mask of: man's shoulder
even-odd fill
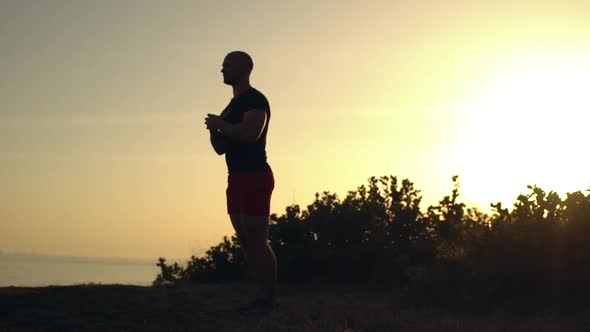
[[[265,95],[259,90],[255,88],[252,88],[251,91],[251,96],[257,98],[262,98],[266,100],[267,99]]]
[[[269,102],[265,95],[260,91],[254,88],[252,88],[248,99],[252,102],[256,104],[261,104],[267,107],[269,107]]]

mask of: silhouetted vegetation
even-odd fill
[[[399,182],[396,176],[370,177],[367,183],[350,192],[342,199],[330,192],[316,193],[315,200],[304,211],[297,205],[288,206],[283,215],[271,215],[270,241],[279,261],[279,279],[283,281],[327,280],[334,281],[377,281],[412,290],[412,294],[435,292],[444,296],[465,297],[517,295],[570,296],[588,294],[590,275],[590,194],[586,195],[580,191],[568,194],[564,199],[554,192],[547,193],[537,186],[528,186],[529,193],[518,196],[511,211],[498,203],[492,204],[493,212],[491,216],[459,202],[459,178],[454,175],[452,193],[424,212],[420,210],[421,194],[408,179]],[[204,257],[191,257],[186,266],[167,266],[162,257],[158,264],[162,269],[153,284],[204,283],[247,279],[244,262],[236,236],[231,236],[207,251]]]

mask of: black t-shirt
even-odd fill
[[[267,114],[267,120],[265,126],[261,135],[256,142],[248,142],[233,140],[227,137],[228,147],[225,154],[226,163],[230,174],[245,171],[255,171],[270,168],[267,162],[266,148],[266,139],[270,117],[270,106],[268,101],[264,95],[252,86],[250,89],[233,98],[220,115],[227,122],[234,124],[241,123],[245,113],[251,110],[265,110]]]

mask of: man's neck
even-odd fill
[[[246,81],[247,82],[239,83],[233,86],[233,93],[234,97],[236,97],[246,91],[251,88],[251,87],[250,83]]]

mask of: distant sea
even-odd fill
[[[157,257],[152,260],[142,259],[104,258],[53,256],[26,254],[14,254],[0,253],[0,287],[11,286],[36,287],[52,285],[71,285],[87,283],[104,284],[120,284],[149,286],[161,270],[157,265]]]

